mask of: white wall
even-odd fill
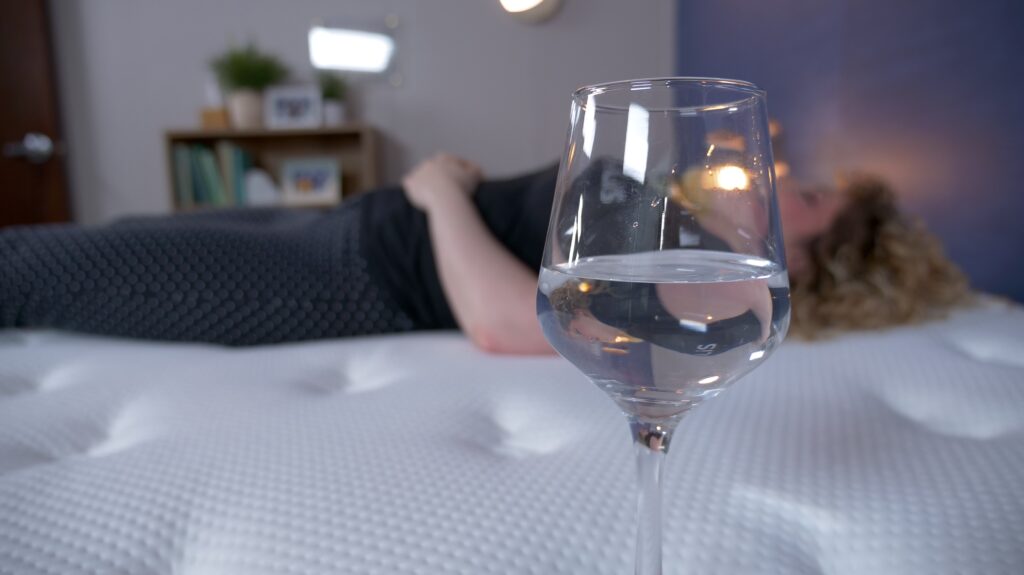
[[[481,163],[490,175],[505,175],[556,160],[567,128],[570,91],[578,85],[600,81],[669,74],[673,71],[675,0],[566,0],[557,18],[538,26],[527,26],[502,13],[497,0],[51,0],[65,130],[77,220],[87,223],[102,222],[123,214],[167,212],[170,204],[162,135],[165,129],[196,126],[210,59],[231,44],[252,40],[283,58],[299,78],[312,79],[306,45],[306,31],[317,17],[330,24],[382,26],[385,14],[399,15],[397,68],[405,81],[397,88],[379,79],[363,79],[356,88],[358,117],[382,131],[386,141],[382,160],[384,181],[394,181],[408,166],[439,148],[462,154]]]

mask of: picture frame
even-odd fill
[[[312,84],[307,85],[289,85],[273,86],[265,90],[263,99],[264,107],[264,125],[268,130],[316,128],[321,126],[322,120],[322,98],[320,88]]]
[[[330,156],[312,156],[289,159],[283,162],[281,175],[282,191],[282,203],[287,206],[305,207],[335,205],[341,201],[341,168],[337,158]]]

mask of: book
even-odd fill
[[[237,175],[235,169],[236,153],[237,146],[226,140],[220,140],[215,145],[215,149],[221,175],[223,182],[223,187],[226,205],[239,205],[236,196],[236,179]]]
[[[175,175],[175,192],[179,209],[187,209],[192,208],[195,204],[195,198],[193,186],[193,179],[188,147],[182,144],[176,144],[173,148],[173,155]]]
[[[175,144],[172,149],[172,167],[174,174],[174,190],[177,206],[182,209],[201,207],[246,206],[251,202],[246,189],[246,174],[255,167],[252,155],[233,142],[226,140],[219,140],[212,145],[194,144]]]
[[[237,204],[243,206],[248,204],[248,199],[245,184],[245,175],[252,166],[252,161],[250,155],[241,148],[236,146],[233,150],[234,160],[232,166],[234,170],[234,176],[233,180],[235,185],[234,193]]]
[[[203,182],[205,191],[208,195],[208,203],[213,206],[223,206],[227,205],[227,198],[224,189],[223,179],[220,174],[217,166],[217,162],[213,151],[209,148],[205,147],[198,147]]]
[[[210,204],[210,197],[202,176],[201,155],[201,146],[191,146],[188,151],[191,177],[194,199],[194,204],[200,206]]]

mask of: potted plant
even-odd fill
[[[241,48],[232,48],[210,63],[222,87],[227,94],[226,101],[231,125],[237,129],[255,129],[262,127],[262,92],[266,87],[281,82],[288,74],[288,70],[276,57],[262,52],[253,43]]]
[[[319,81],[323,102],[323,122],[325,126],[340,126],[346,121],[346,112],[344,100],[347,89],[346,81],[339,75],[326,72],[320,72]]]

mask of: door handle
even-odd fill
[[[55,151],[55,145],[51,138],[44,134],[36,132],[30,132],[25,134],[21,141],[4,143],[2,152],[3,157],[16,159],[21,158],[32,164],[42,164],[49,160],[53,155]]]

